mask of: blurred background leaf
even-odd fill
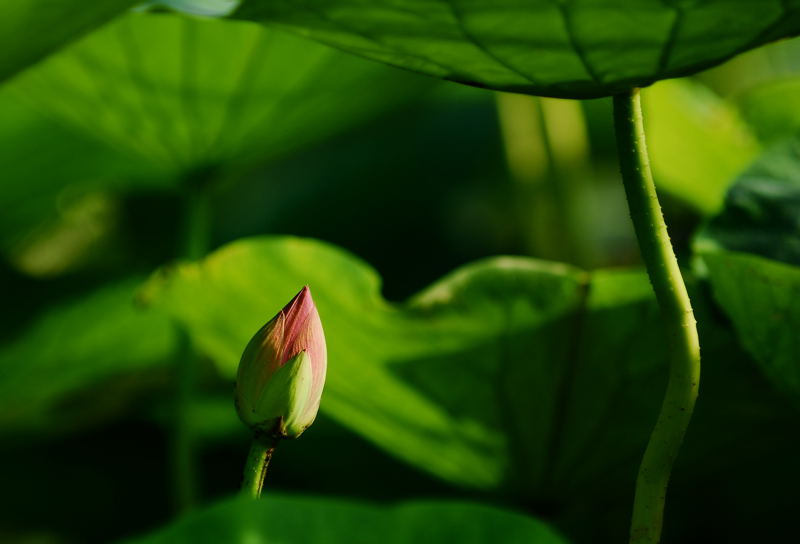
[[[632,4],[623,0],[586,3],[512,1],[499,4],[491,0],[431,2],[405,1],[313,0],[299,4],[292,0],[245,0],[233,16],[286,26],[298,33],[378,61],[446,79],[477,86],[536,95],[576,98],[607,96],[634,86],[648,85],[656,80],[690,74],[722,61],[738,53],[800,31],[800,5],[794,0],[772,0],[756,4],[739,0],[713,0],[701,3],[642,0]]]
[[[424,95],[433,82],[335,52],[334,50],[248,23],[187,18],[169,14],[129,13],[2,88],[2,112],[6,121],[0,129],[1,155],[8,181],[0,190],[0,201],[9,211],[0,219],[2,248],[15,267],[31,276],[54,277],[79,271],[104,260],[126,261],[124,245],[141,236],[142,229],[129,229],[132,198],[161,199],[175,214],[158,246],[171,247],[183,210],[168,199],[180,199],[181,180],[214,184],[218,195],[231,187],[219,185],[251,167],[332,137]],[[37,198],[29,198],[35,187]]]
[[[754,128],[760,139],[770,142],[777,142],[797,134],[800,130],[800,113],[798,113],[798,91],[800,91],[800,78],[793,77],[763,83],[741,96],[738,101],[743,114],[747,120]]]
[[[800,140],[792,139],[767,150],[733,185],[727,195],[724,207],[698,235],[696,245],[700,251],[724,250],[751,253],[789,264],[800,265],[800,164]]]
[[[0,50],[4,51],[0,64],[0,83],[6,79],[55,50],[109,20],[136,3],[136,0],[110,0],[88,3],[78,0],[20,0],[12,2],[4,2],[0,9]]]
[[[800,269],[754,255],[732,252],[710,252],[703,254],[703,261],[707,267],[716,300],[725,311],[738,331],[741,342],[761,365],[767,375],[779,390],[787,392],[800,400],[800,340],[797,333],[800,328],[800,310],[796,302],[800,297]]]
[[[163,366],[175,352],[176,340],[169,322],[165,317],[153,312],[145,312],[133,306],[133,297],[140,280],[133,278],[107,287],[51,309],[28,327],[22,335],[0,348],[0,426],[5,431],[36,433],[47,428],[57,428],[64,433],[88,418],[92,423],[113,416],[131,395],[138,395],[142,387],[165,382]],[[90,389],[95,389],[91,396],[80,395]]]
[[[130,541],[145,544],[192,542],[204,543],[227,542],[285,542],[317,544],[338,543],[367,544],[379,539],[390,544],[430,543],[454,540],[466,543],[482,543],[490,541],[538,544],[566,544],[566,540],[545,524],[531,517],[483,505],[454,502],[411,502],[388,508],[340,500],[284,496],[269,494],[266,498],[256,501],[246,498],[230,499],[181,520],[172,526],[147,537]]]
[[[800,128],[800,119],[797,114],[797,102],[793,92],[797,87],[797,82],[800,77],[800,40],[786,40],[742,55],[726,65],[712,71],[705,78],[709,83],[723,91],[734,105],[738,107],[744,119],[749,123],[760,140],[766,144],[775,144],[796,134]],[[749,77],[740,77],[745,72]]]
[[[743,344],[760,364],[767,375],[779,389],[800,398],[800,341],[796,332],[800,329],[800,310],[795,302],[800,299],[800,178],[800,140],[793,138],[770,149],[737,180],[728,193],[723,210],[699,233],[695,244],[707,269],[716,300],[732,321]]]
[[[212,19],[197,19],[168,14],[131,13],[83,40],[16,80],[12,90],[44,112],[114,146],[184,175],[207,168],[223,170],[235,164],[252,164],[324,139],[395,106],[429,87],[430,82],[339,53],[320,45],[250,23]]]
[[[6,86],[0,92],[0,161],[3,166],[4,183],[0,184],[0,203],[5,211],[0,216],[0,247],[21,269],[34,276],[58,275],[81,260],[81,253],[91,249],[99,237],[119,219],[118,195],[137,191],[162,190],[171,186],[170,175],[148,163],[116,151],[100,142],[77,134],[28,105]]]
[[[704,215],[714,214],[720,207],[729,184],[758,154],[759,146],[749,128],[739,117],[736,108],[716,95],[701,83],[688,80],[670,80],[660,82],[644,90],[642,100],[646,124],[645,128],[651,164],[658,189],[679,199]]]

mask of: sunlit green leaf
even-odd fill
[[[82,0],[14,0],[3,2],[0,6],[0,51],[4,51],[0,58],[0,81],[4,80],[58,48],[105,22],[136,3],[136,0],[105,0],[93,2]]]
[[[698,83],[687,80],[663,81],[643,91],[643,103],[648,150],[651,164],[658,188],[681,200],[705,215],[714,213],[721,207],[726,190],[732,181],[756,156],[759,150],[758,145],[747,127],[738,116],[735,108]]]
[[[246,498],[231,499],[190,515],[151,536],[131,541],[143,544],[174,543],[239,543],[284,542],[294,544],[370,544],[379,541],[389,544],[415,544],[451,542],[483,544],[489,542],[536,544],[566,544],[566,540],[545,524],[531,517],[483,505],[460,502],[411,502],[392,507],[381,507],[340,500],[280,496],[272,493],[260,501]]]
[[[196,19],[170,14],[131,13],[51,58],[16,81],[13,90],[37,108],[119,148],[186,173],[196,168],[221,167],[269,158],[325,138],[400,103],[429,85],[426,80],[391,70],[281,32],[251,23],[213,19]]]
[[[691,73],[719,62],[742,51],[800,31],[800,3],[796,0],[709,0],[702,2],[669,2],[662,0],[502,0],[273,0],[246,0],[235,16],[285,26],[297,32],[363,56],[408,69],[469,84],[524,93],[574,98],[606,95],[661,79]]]
[[[323,243],[291,238],[265,238],[237,242],[222,249],[200,264],[186,264],[165,272],[151,283],[146,297],[184,323],[199,348],[213,357],[222,372],[231,379],[246,341],[304,284],[310,285],[321,314],[329,347],[329,373],[321,409],[337,420],[397,456],[448,480],[479,487],[533,487],[535,493],[568,494],[600,479],[631,476],[624,467],[620,477],[620,459],[637,459],[649,431],[658,403],[650,388],[661,388],[661,351],[642,357],[661,341],[646,279],[641,273],[599,272],[593,275],[560,265],[519,258],[498,258],[469,265],[440,281],[403,306],[392,305],[381,299],[376,273],[354,258]]]
[[[171,354],[174,346],[173,329],[165,317],[135,308],[133,302],[138,280],[130,280],[104,287],[82,298],[50,309],[32,324],[18,337],[0,348],[0,428],[31,431],[43,427],[55,428],[69,423],[72,417],[81,413],[89,417],[102,418],[123,400],[125,391],[146,382],[148,378],[144,372],[164,363]],[[106,388],[97,388],[90,398],[79,395],[90,387],[114,382]]]

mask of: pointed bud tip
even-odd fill
[[[305,285],[278,314],[257,332],[246,348],[241,360],[237,377],[237,392],[236,405],[241,419],[251,428],[285,437],[298,437],[313,421],[317,412],[325,380],[327,361],[327,351],[321,322],[308,285]],[[296,365],[292,361],[300,365],[302,372],[291,380],[285,379]]]
[[[301,308],[315,307],[309,286],[305,285],[284,307],[282,311],[285,313],[292,311],[293,309],[297,310]]]

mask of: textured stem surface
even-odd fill
[[[242,493],[255,498],[259,498],[261,494],[266,473],[273,453],[278,441],[275,439],[262,434],[256,434],[253,439],[249,453],[246,461],[242,486]]]
[[[669,378],[663,404],[640,466],[636,486],[630,537],[631,544],[654,544],[660,541],[666,492],[671,469],[690,421],[698,391],[700,372],[700,351],[696,324],[690,302],[670,240],[657,197],[649,164],[644,133],[639,91],[635,90],[614,97],[614,113],[617,142],[623,181],[631,216],[643,259],[660,309],[669,349]]]

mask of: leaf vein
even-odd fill
[[[684,9],[679,5],[675,5],[665,2],[666,5],[674,11],[674,17],[658,60],[658,72],[666,71],[674,49],[677,42],[678,35],[684,19]]]
[[[526,81],[533,85],[538,85],[539,82],[510,63],[494,52],[473,34],[466,26],[464,22],[463,15],[455,0],[441,0],[449,9],[458,28],[464,37],[478,49],[488,57],[513,73],[521,77]]]
[[[571,17],[565,0],[557,0],[558,10],[563,20],[566,34],[572,48],[575,52],[585,70],[593,82],[598,84],[602,84],[602,80],[589,61],[588,57],[584,48],[578,39],[573,26]]]
[[[323,21],[345,32],[357,35],[377,45],[381,52],[398,52],[411,59],[415,59],[438,67],[448,75],[444,77],[466,77],[461,71],[452,67],[433,60],[428,57],[412,53],[405,48],[399,47],[395,44],[390,45],[384,42],[373,34],[351,26],[331,17],[323,10],[317,7],[307,0],[302,3],[306,9],[315,14]],[[331,43],[320,40],[328,45],[343,50],[348,51],[339,47],[335,43]]]
[[[771,34],[784,22],[784,20],[789,18],[793,15],[797,14],[798,10],[789,7],[787,0],[778,0],[780,11],[777,17],[753,38],[735,52],[732,56],[752,49],[774,38],[770,38]]]

